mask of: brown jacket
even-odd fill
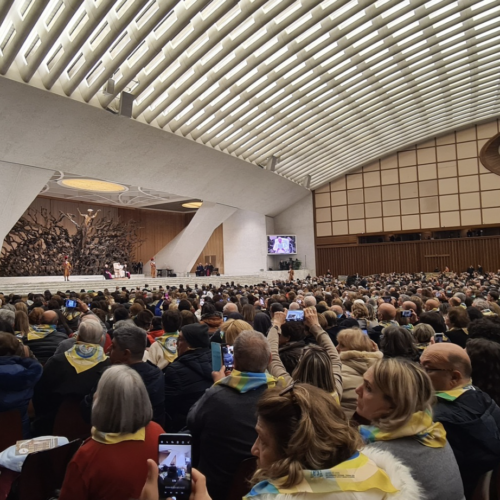
[[[357,403],[357,396],[355,389],[362,384],[364,374],[370,366],[383,357],[383,353],[379,351],[373,352],[358,351],[353,350],[349,351],[344,351],[340,353],[340,359],[342,363],[342,371],[343,393],[341,399],[341,406],[345,413],[347,418],[350,419],[356,409]]]

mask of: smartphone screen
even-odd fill
[[[68,299],[67,301],[66,299],[65,306],[67,308],[76,308],[77,306],[77,302],[74,300],[72,300]]]
[[[392,298],[390,297],[383,297],[384,302],[389,303],[393,302],[392,301]]]
[[[161,434],[159,437],[159,455],[158,464],[159,474],[158,481],[159,495],[161,499],[171,498],[173,500],[188,500],[191,492],[191,468],[192,454],[191,443],[192,439],[190,434]]]
[[[264,305],[264,300],[262,297],[259,301],[261,305]]]
[[[304,311],[300,310],[289,310],[286,317],[286,321],[303,321],[304,319]]]
[[[412,313],[411,310],[403,310],[402,312],[402,316],[405,317],[411,317]]]
[[[443,341],[443,333],[436,333],[434,337],[435,337],[435,342],[438,343],[442,343]]]
[[[220,370],[222,366],[222,358],[221,345],[218,343],[212,342],[211,344],[212,366],[213,371],[220,371]]]
[[[205,301],[203,300],[205,299],[200,299],[200,306],[203,306]]]

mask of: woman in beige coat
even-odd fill
[[[345,413],[347,418],[350,419],[355,411],[357,404],[357,396],[355,389],[363,383],[363,376],[367,369],[384,356],[373,341],[359,329],[346,329],[340,331],[337,336],[338,344],[337,349],[340,354],[340,359],[342,363],[342,378],[343,392],[341,400],[341,406]]]

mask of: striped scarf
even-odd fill
[[[177,346],[178,332],[173,333],[166,333],[160,337],[156,338],[156,342],[162,347],[164,358],[170,363],[174,361],[177,357]]]
[[[275,495],[318,494],[323,499],[327,493],[352,492],[366,492],[375,490],[387,493],[395,493],[399,490],[394,487],[386,473],[364,454],[356,452],[351,458],[330,469],[320,470],[303,470],[303,480],[297,485],[287,488],[281,486],[287,478],[275,480],[266,480],[259,483],[245,496],[244,500],[251,499],[263,495]]]
[[[285,382],[283,377],[276,378],[268,373],[242,372],[237,370],[233,370],[230,375],[214,383],[214,385],[222,385],[230,387],[236,390],[242,394],[258,388],[266,384],[268,388],[273,388],[277,385],[285,387]]]
[[[463,394],[469,390],[476,390],[471,384],[465,386],[447,391],[440,391],[436,392],[436,397],[449,401],[454,401],[458,398]]]
[[[103,347],[96,344],[90,344],[81,342],[77,342],[72,348],[65,352],[66,359],[75,369],[78,374],[88,370],[107,359],[107,357],[104,353]]]
[[[433,448],[441,448],[445,446],[446,442],[446,432],[441,423],[432,421],[432,415],[430,411],[418,411],[412,415],[411,419],[403,426],[393,431],[383,431],[375,426],[369,426],[363,425],[359,427],[360,435],[366,444],[378,441],[388,441],[405,437],[412,437],[425,446]]]

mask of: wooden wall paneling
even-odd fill
[[[215,260],[214,267],[219,268],[220,273],[223,274],[224,272],[224,258],[223,235],[223,223],[215,229],[200,255],[197,259],[195,264],[191,270],[191,272],[195,272],[197,266],[199,262],[202,262],[204,266],[209,260],[208,256],[215,256]]]
[[[476,268],[480,263],[484,269],[490,271],[497,271],[500,267],[500,236],[487,237],[420,241],[410,242],[397,242],[370,244],[354,246],[317,247],[317,269],[319,274],[323,274],[329,268],[333,275],[350,275],[358,273],[365,275],[372,274],[394,272],[430,272],[437,268],[441,270],[447,266],[454,271],[463,271],[471,264]]]

